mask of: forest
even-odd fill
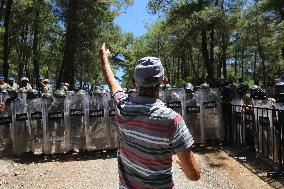
[[[111,63],[114,69],[123,67],[124,73],[122,83],[124,87],[131,88],[131,79],[133,75],[133,69],[137,60],[145,56],[153,56],[160,57],[164,66],[169,83],[175,86],[183,86],[187,81],[197,85],[207,81],[212,84],[227,80],[235,83],[241,78],[248,81],[250,85],[255,84],[266,86],[272,85],[275,78],[282,74],[284,70],[284,1],[280,0],[149,0],[147,9],[151,14],[160,16],[155,23],[147,26],[147,33],[140,37],[136,37],[131,33],[125,33],[114,23],[114,19],[132,4],[133,0],[0,0],[0,34],[1,38],[0,57],[1,72],[5,79],[12,75],[18,82],[23,76],[28,77],[32,85],[36,86],[36,80],[40,77],[49,78],[54,88],[58,87],[61,82],[68,82],[72,90],[82,89],[89,90],[91,86],[104,84],[98,54],[101,43],[106,42],[112,53]]]

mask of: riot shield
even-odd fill
[[[12,146],[11,130],[12,118],[12,113],[11,104],[6,103],[3,110],[0,114],[0,153],[2,154],[9,153],[11,152],[13,147]]]
[[[213,141],[213,142],[220,139],[221,132],[221,128],[222,128],[220,119],[221,115],[221,107],[219,90],[214,88],[201,88],[200,91],[200,96],[202,105],[201,108],[201,121],[201,126],[202,130],[204,127],[204,137],[205,141]]]
[[[67,144],[69,144],[67,147],[67,151],[71,150],[75,150],[84,151],[86,148],[86,121],[85,117],[87,109],[87,100],[88,100],[87,96],[84,91],[79,91],[79,92],[72,94],[68,95],[67,98],[66,103],[67,109],[66,109],[69,113],[66,120],[67,121],[66,126],[67,130],[65,131],[68,133],[68,137],[66,141],[69,140]]]
[[[64,105],[64,97],[57,97],[55,98],[49,97],[43,99],[43,111],[44,117],[43,115],[44,125],[44,153],[47,154],[60,153],[64,153],[65,149],[65,124],[64,120],[65,116],[64,111],[65,106]]]
[[[205,132],[203,131],[201,131],[200,122],[200,107],[199,92],[194,93],[196,94],[186,94],[186,101],[185,114],[186,118],[185,120],[188,127],[194,139],[195,143],[199,144],[201,143],[205,143],[204,138],[201,137],[201,133]]]
[[[172,109],[178,113],[185,119],[185,105],[184,107],[185,101],[185,90],[182,88],[168,88],[170,89],[165,89],[164,94],[165,103],[168,105],[166,106]]]
[[[100,150],[105,149],[111,146],[110,141],[111,137],[108,137],[108,133],[106,122],[107,107],[108,107],[107,100],[107,96],[103,93],[94,93],[90,96],[89,101],[89,108],[87,120],[88,120],[87,137],[87,149],[90,150]]]
[[[33,145],[32,148],[33,153],[38,154],[43,152],[43,106],[42,99],[40,98],[36,98],[32,99],[29,99],[28,102],[29,120],[30,120],[31,140]]]
[[[246,116],[244,116],[244,111],[248,108],[244,106],[244,104],[243,99],[237,96],[238,97],[233,98],[232,101],[232,107],[233,117],[232,121],[233,131],[233,135],[235,143],[239,145],[242,144],[244,144],[245,134],[245,125],[244,121],[246,118]]]
[[[33,144],[29,142],[34,142],[30,140],[31,132],[30,128],[30,123],[28,113],[27,98],[27,94],[22,92],[23,93],[20,93],[18,97],[12,104],[12,110],[13,114],[12,119],[13,123],[12,124],[12,133],[13,145],[14,153],[17,155],[23,154],[22,153],[31,151],[32,149]]]
[[[3,103],[9,98],[9,96],[6,92],[4,93],[5,92],[0,92],[0,102]]]
[[[119,134],[117,122],[115,120],[115,110],[113,98],[109,92],[108,95],[108,108],[106,124],[108,133],[108,137],[110,141],[110,145],[109,148],[114,149],[118,147],[119,139]]]

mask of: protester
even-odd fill
[[[16,90],[20,89],[19,88],[19,85],[15,82],[13,77],[9,77],[7,81],[7,82],[10,86],[11,87]]]
[[[109,64],[108,58],[109,54],[109,50],[105,48],[105,44],[103,44],[100,53],[101,62],[104,76],[114,97],[116,109],[116,117],[119,127],[120,140],[117,157],[119,172],[119,188],[174,188],[172,176],[172,157],[175,152],[179,158],[178,162],[186,176],[191,180],[199,180],[200,176],[200,170],[195,160],[191,147],[194,141],[182,117],[171,109],[167,108],[162,101],[158,99],[160,86],[165,80],[164,69],[159,59],[152,57],[147,57],[139,60],[134,70],[134,76],[133,83],[137,91],[137,95],[135,95],[131,98],[126,94],[116,80]]]
[[[21,80],[20,89],[24,89],[28,91],[33,89],[32,88],[32,87],[29,83],[29,79],[26,77],[25,77],[21,78]]]

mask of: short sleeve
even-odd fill
[[[180,153],[178,152],[184,151],[191,147],[194,142],[193,138],[191,134],[182,117],[178,114],[177,113],[173,120],[170,133],[170,141],[172,148],[175,153]]]
[[[115,112],[116,116],[120,116],[121,114],[122,107],[124,103],[128,96],[124,91],[117,91],[113,94],[114,102]]]
[[[117,106],[122,100],[127,98],[128,95],[123,91],[119,90],[120,91],[116,91],[113,95],[115,106]]]

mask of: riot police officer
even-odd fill
[[[5,83],[4,81],[4,77],[2,76],[0,76],[0,89],[3,90],[5,89],[6,90],[10,87],[9,84]]]
[[[185,117],[186,125],[187,125],[195,140],[195,143],[198,144],[203,143],[201,136],[200,117],[200,103],[198,100],[198,99],[194,93],[194,87],[191,83],[187,83],[184,88],[185,89],[186,97],[185,95],[186,102],[185,104],[186,108],[185,113]]]
[[[25,77],[21,78],[21,80],[20,89],[24,89],[28,91],[33,89],[32,88],[32,87],[29,83],[29,79],[26,77]]]
[[[227,144],[231,144],[231,140],[233,135],[232,127],[231,122],[232,124],[232,100],[235,96],[235,86],[227,82],[225,82],[224,81],[223,86],[221,89],[221,95],[222,113],[223,111],[222,117],[224,128],[224,142]]]
[[[15,82],[13,77],[9,77],[7,81],[7,82],[10,86],[11,87],[15,89],[16,90],[20,89],[19,88],[19,85]]]
[[[284,81],[282,82],[280,82],[276,83],[275,88],[275,92],[274,96],[276,101],[276,103],[284,103]],[[284,109],[284,106],[283,107]]]

